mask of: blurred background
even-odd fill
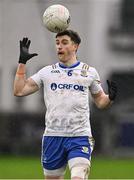
[[[65,6],[69,9],[71,16],[71,20],[70,29],[73,29],[80,34],[82,41],[78,54],[78,59],[96,68],[100,75],[103,89],[107,92],[106,79],[114,80],[118,86],[118,93],[117,98],[112,107],[106,110],[98,110],[91,100],[91,123],[93,135],[96,142],[95,149],[93,153],[93,171],[91,178],[134,178],[133,167],[134,169],[134,79],[134,0],[44,0],[0,0],[0,161],[1,167],[0,178],[43,178],[40,164],[41,140],[45,125],[45,108],[42,94],[42,90],[34,94],[27,97],[19,98],[13,96],[13,81],[18,63],[19,51],[19,40],[26,36],[32,41],[30,51],[40,54],[27,63],[27,78],[44,66],[58,62],[55,49],[55,34],[50,32],[44,28],[42,21],[42,16],[46,8],[53,4],[61,4]],[[28,175],[29,171],[24,173],[24,167],[20,167],[23,176],[14,174],[12,167],[19,167],[17,163],[28,165],[27,158],[31,157],[35,159],[34,163],[31,158],[29,168],[37,170],[40,174],[32,174]],[[110,171],[114,167],[119,168],[118,162],[121,160],[120,165],[121,169],[115,173],[108,173],[105,168],[109,167]],[[105,167],[101,166],[106,158],[107,159]],[[112,167],[113,161],[118,164]],[[10,173],[9,166],[10,162],[12,168]],[[35,163],[38,167],[32,167]],[[23,155],[25,158],[20,159]],[[94,157],[98,157],[98,161]]]

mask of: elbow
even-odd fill
[[[110,101],[108,95],[104,95],[102,96],[98,99],[95,101],[96,106],[100,109],[105,109],[109,107],[110,103]]]
[[[13,95],[17,97],[22,97],[23,96],[22,93],[15,91],[14,90]]]
[[[21,97],[18,93],[14,93],[14,96],[17,97]]]
[[[21,97],[16,93],[14,93],[15,98],[16,97]]]
[[[110,102],[106,102],[104,103],[97,103],[96,105],[98,109],[106,109],[112,104]]]
[[[106,106],[102,104],[98,104],[96,105],[98,109],[106,109]]]
[[[96,105],[98,109],[106,109],[107,108],[109,103],[104,101],[100,101],[102,100],[95,102]]]

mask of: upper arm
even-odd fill
[[[89,89],[92,95],[93,94],[100,94],[98,93],[102,91],[103,93],[103,89],[102,89],[99,75],[95,68],[92,68],[91,74],[92,72],[91,80],[92,80],[90,84]]]
[[[17,95],[20,96],[26,96],[31,94],[39,90],[39,87],[38,86],[32,78],[28,78],[25,83],[25,85],[20,94]]]

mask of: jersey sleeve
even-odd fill
[[[39,70],[38,72],[30,77],[31,78],[33,79],[40,89],[40,87],[41,87],[43,83],[42,84],[41,73]]]
[[[93,80],[91,84],[90,89],[91,94],[95,94],[100,93],[98,92],[102,90],[102,89],[99,75],[97,71],[95,70],[97,69],[94,69],[93,76]]]

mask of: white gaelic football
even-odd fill
[[[57,33],[61,32],[67,29],[70,23],[70,14],[68,9],[62,5],[57,4],[55,5],[49,6],[45,11],[43,15],[43,23],[48,30],[52,32]]]

